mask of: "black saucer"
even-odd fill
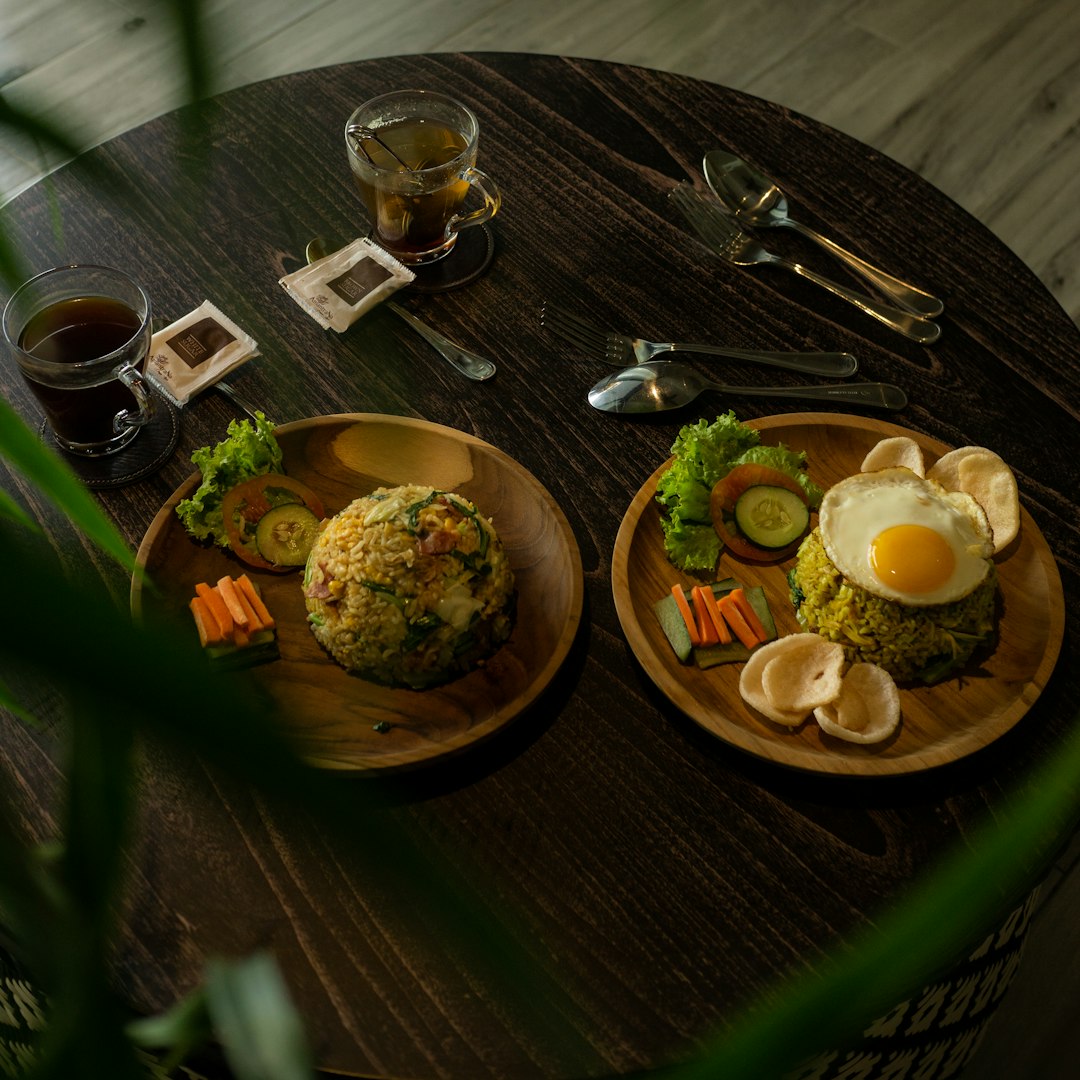
[[[407,286],[408,290],[423,293],[439,293],[470,284],[485,272],[493,260],[495,247],[493,235],[487,224],[462,229],[450,254],[432,263],[408,266],[415,273],[415,280]]]
[[[43,441],[59,453],[83,483],[89,487],[99,489],[119,487],[135,482],[160,468],[169,459],[177,444],[180,430],[179,411],[161,395],[154,392],[154,409],[152,417],[126,446],[112,454],[95,457],[88,457],[67,452],[56,441],[47,425],[47,420],[42,422],[39,432]]]

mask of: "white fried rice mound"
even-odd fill
[[[317,640],[345,669],[378,683],[421,689],[442,683],[476,667],[510,636],[514,613],[514,580],[510,565],[492,524],[463,496],[420,485],[380,488],[350,504],[327,523],[312,548],[305,571],[304,587],[309,623]]]

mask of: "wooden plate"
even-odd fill
[[[579,550],[567,520],[546,489],[527,471],[500,450],[468,434],[420,420],[371,414],[329,416],[281,425],[275,432],[283,451],[286,472],[312,487],[332,513],[382,484],[424,483],[463,494],[492,520],[508,554],[518,589],[518,619],[510,640],[482,668],[438,688],[422,691],[389,689],[349,675],[324,653],[308,629],[300,575],[254,571],[223,550],[193,543],[176,516],[174,507],[199,485],[199,473],[189,478],[157,513],[136,557],[165,595],[156,597],[133,580],[131,599],[134,616],[191,620],[186,606],[196,583],[244,571],[257,581],[277,622],[281,659],[252,669],[296,726],[311,763],[330,769],[364,772],[404,769],[455,753],[484,740],[508,723],[539,695],[566,657],[580,622],[583,600],[583,577]],[[386,721],[390,730],[376,731]]]
[[[613,592],[618,616],[633,652],[654,682],[673,704],[710,733],[756,756],[803,770],[829,774],[880,775],[916,772],[959,759],[997,739],[1026,713],[1047,682],[1059,654],[1064,628],[1064,601],[1058,569],[1044,537],[1026,511],[1021,509],[1021,529],[1017,540],[997,556],[1002,598],[997,644],[991,653],[977,656],[962,676],[932,687],[901,688],[902,724],[895,738],[875,746],[862,746],[825,736],[812,718],[795,731],[771,725],[746,709],[737,688],[741,665],[733,664],[705,671],[678,662],[658,625],[651,606],[677,582],[695,583],[671,565],[664,552],[655,488],[666,462],[641,487],[622,521],[613,556]],[[748,422],[762,432],[762,442],[807,450],[811,476],[825,488],[858,470],[867,451],[882,437],[907,434],[922,446],[928,467],[948,446],[893,424],[841,414],[788,414]],[[781,634],[798,632],[785,577],[794,559],[765,567],[739,561],[726,552],[721,556],[717,575],[764,586]]]

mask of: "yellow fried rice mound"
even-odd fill
[[[466,672],[489,657],[511,634],[515,604],[514,579],[507,557],[491,522],[482,516],[474,504],[458,494],[420,485],[381,487],[352,503],[328,522],[314,544],[305,569],[304,588],[309,624],[317,640],[344,669],[381,684],[419,689],[437,685]]]
[[[828,559],[817,527],[803,541],[788,579],[797,618],[803,628],[843,645],[848,663],[862,661],[879,665],[889,672],[897,682],[938,682],[965,664],[979,645],[992,639],[995,625],[997,578],[994,568],[977,588],[959,601],[924,607],[913,607],[877,597],[846,579]]]

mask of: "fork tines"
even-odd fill
[[[571,344],[589,352],[602,352],[606,349],[608,336],[607,332],[565,309],[546,301],[541,311],[541,324]]]
[[[714,247],[723,247],[739,236],[741,231],[709,197],[698,191],[689,182],[681,182],[669,193],[671,201],[706,243]]]

